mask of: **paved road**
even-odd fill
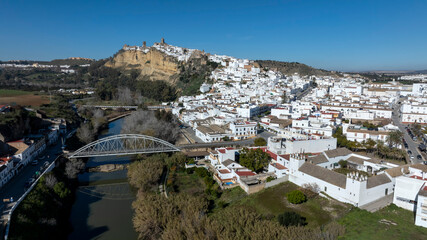
[[[310,91],[314,88],[313,87],[310,83],[310,86],[308,88],[301,92],[296,94],[296,100],[300,100],[310,92],[312,92]]]
[[[394,124],[395,125],[399,127],[399,129],[403,134],[403,136],[408,145],[408,149],[411,150],[412,154],[415,157],[412,159],[408,158],[413,164],[417,163],[421,163],[424,159],[418,160],[416,156],[419,155],[417,154],[422,155],[419,151],[418,147],[418,143],[413,141],[412,139],[405,128],[405,125],[401,123],[399,116],[400,114],[400,105],[396,103],[393,107],[393,113],[392,120]]]
[[[250,138],[252,139],[248,139],[236,141],[214,142],[212,143],[203,143],[187,144],[179,146],[181,149],[198,148],[204,148],[217,147],[236,146],[246,146],[253,145],[254,143],[254,139],[256,138]],[[261,137],[267,140],[267,138],[271,136],[275,136],[275,134],[270,133],[266,131],[265,131],[258,134],[257,137]]]
[[[201,143],[203,142],[200,138],[196,136],[195,132],[190,126],[186,125],[187,127],[185,129],[181,129],[182,133],[183,131],[185,135],[186,133],[186,137],[188,137],[195,142]]]
[[[61,152],[61,145],[62,147],[61,141],[58,141],[57,144],[51,146],[46,149],[40,156],[45,156],[45,158],[39,161],[38,165],[34,166],[30,164],[27,165],[4,186],[0,190],[0,200],[1,198],[0,208],[2,212],[7,210],[7,203],[3,203],[3,199],[13,197],[14,201],[18,200],[25,192],[25,182],[29,179],[34,175],[36,171],[40,171],[40,166],[41,168],[45,161],[47,161],[50,163],[55,160],[58,152]]]

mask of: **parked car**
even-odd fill
[[[420,160],[422,159],[421,155],[417,155],[417,159]]]
[[[410,156],[410,159],[413,160],[414,158],[414,156]]]
[[[36,166],[34,165],[38,165],[38,160],[33,160],[31,163],[31,165]]]
[[[410,155],[412,155],[412,151],[410,150],[409,150],[406,152]]]

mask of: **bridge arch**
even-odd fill
[[[180,149],[174,145],[166,141],[153,137],[144,135],[136,134],[119,134],[103,138],[90,143],[82,147],[74,152],[68,154],[68,158],[93,157],[105,156],[122,155],[126,155],[139,154],[150,153],[173,152],[180,151]]]

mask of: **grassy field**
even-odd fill
[[[39,106],[46,103],[49,103],[49,98],[48,96],[40,95],[35,95],[35,93],[26,91],[14,90],[4,89],[0,89],[0,105],[5,104],[15,105],[30,106]]]
[[[203,193],[205,189],[205,185],[202,179],[195,174],[188,174],[184,172],[177,172],[176,174],[176,178],[175,183],[177,187],[177,192],[181,192],[185,193],[194,194]]]
[[[0,89],[0,97],[6,97],[19,96],[33,94],[32,92],[18,90],[4,89]]]
[[[305,217],[308,223],[308,227],[313,227],[322,226],[341,217],[351,209],[352,206],[317,196],[309,199],[307,202],[297,205],[291,204],[286,200],[286,194],[293,190],[298,189],[298,186],[290,182],[286,182],[270,188],[267,188],[257,193],[248,196],[245,192],[238,187],[224,191],[220,199],[231,206],[236,205],[241,205],[251,207],[255,209],[261,214],[267,217],[275,217],[285,211],[294,211]]]
[[[426,239],[427,233],[427,229],[420,227],[414,226],[414,216],[412,212],[391,205],[379,211],[372,213],[337,201],[315,196],[310,198],[304,203],[296,205],[289,203],[286,199],[286,194],[291,191],[300,188],[291,182],[287,182],[265,189],[257,193],[248,196],[240,187],[224,190],[219,199],[215,200],[217,203],[221,201],[223,206],[229,207],[242,206],[246,206],[255,210],[269,219],[273,219],[285,211],[294,211],[306,218],[308,228],[322,227],[331,222],[336,221],[346,227],[346,234],[339,239]],[[192,194],[203,193],[205,186],[203,182],[196,174],[187,174],[184,172],[178,172],[176,178],[176,184],[179,192],[184,192]],[[216,207],[211,214],[221,214],[223,207]]]
[[[422,227],[414,226],[414,214],[411,212],[393,205],[391,205],[374,213],[371,213],[367,211],[356,208],[338,221],[346,227],[346,233],[343,239],[427,239],[427,229]]]

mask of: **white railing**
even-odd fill
[[[54,168],[56,161],[60,156],[58,156],[49,166],[48,168],[43,171],[43,172],[33,183],[27,190],[16,202],[9,211],[8,217],[7,219],[7,223],[5,231],[4,239],[7,240],[8,238],[9,231],[11,222],[11,217],[14,211],[22,201],[31,191],[36,185],[41,177],[45,174],[49,172]]]

